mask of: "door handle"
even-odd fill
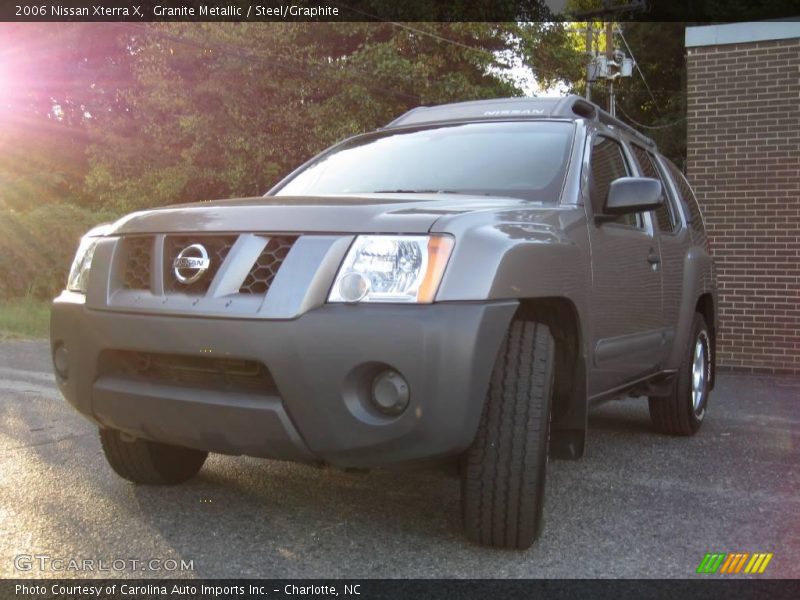
[[[651,249],[647,257],[648,262],[653,265],[659,264],[661,260],[659,254],[653,249]]]

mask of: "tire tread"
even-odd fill
[[[195,476],[206,460],[208,453],[203,451],[168,445],[141,439],[129,442],[122,439],[120,433],[113,429],[101,428],[99,432],[103,452],[109,464],[116,473],[123,478],[136,483],[154,485],[167,485],[181,483]]]
[[[462,515],[467,536],[476,543],[507,548],[528,548],[534,540],[540,529],[549,424],[549,412],[553,370],[553,341],[547,326],[535,322],[515,320],[511,325],[503,347],[500,352],[492,375],[482,418],[473,444],[464,456],[462,464]]]
[[[692,327],[683,355],[672,394],[662,397],[649,397],[648,402],[649,411],[654,428],[662,434],[689,436],[697,432],[701,422],[693,415],[690,400],[686,397],[691,395],[691,379],[690,370],[694,347],[694,342],[699,332],[703,329],[707,330],[707,324],[701,314],[695,313],[692,323]]]

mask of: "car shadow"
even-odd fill
[[[588,416],[588,425],[590,433],[595,432],[608,432],[658,436],[657,432],[653,429],[649,415],[646,398],[626,398],[618,400],[613,400],[592,408]]]
[[[371,540],[377,557],[387,555],[379,546],[388,543],[419,547],[450,540],[454,546],[464,546],[459,519],[459,484],[450,465],[427,465],[416,468],[375,469],[366,473],[257,459],[213,455],[195,479],[179,487],[132,486],[139,519],[147,520],[147,527],[158,530],[182,556],[194,555],[202,565],[204,577],[241,576],[264,577],[277,570],[284,574],[307,569],[314,556],[334,549],[344,558],[348,552],[348,539]],[[219,556],[221,547],[234,543],[239,554],[235,566],[207,561],[202,548],[186,532],[206,531],[213,551],[209,556]]]

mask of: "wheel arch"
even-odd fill
[[[558,458],[576,459],[581,457],[585,450],[588,407],[586,377],[586,357],[582,324],[577,307],[568,297],[538,297],[521,299],[516,318],[540,322],[547,325],[555,341],[555,375],[551,426],[550,449],[551,456]]]
[[[717,326],[716,283],[713,261],[704,248],[691,247],[684,258],[683,273],[683,285],[677,322],[673,324],[675,334],[673,338],[673,345],[665,364],[665,368],[673,370],[679,368],[686,347],[694,314],[699,312],[705,319],[712,337],[712,363],[715,359]],[[714,379],[712,366],[712,386]]]
[[[700,295],[697,300],[695,307],[695,312],[702,315],[709,329],[711,345],[710,375],[709,390],[714,390],[716,367],[717,334],[716,327],[716,312],[713,296],[709,291]]]

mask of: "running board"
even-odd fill
[[[653,396],[659,397],[668,396],[673,393],[677,378],[676,379],[677,371],[671,371],[669,372],[664,372],[639,384],[628,391],[628,397]]]

